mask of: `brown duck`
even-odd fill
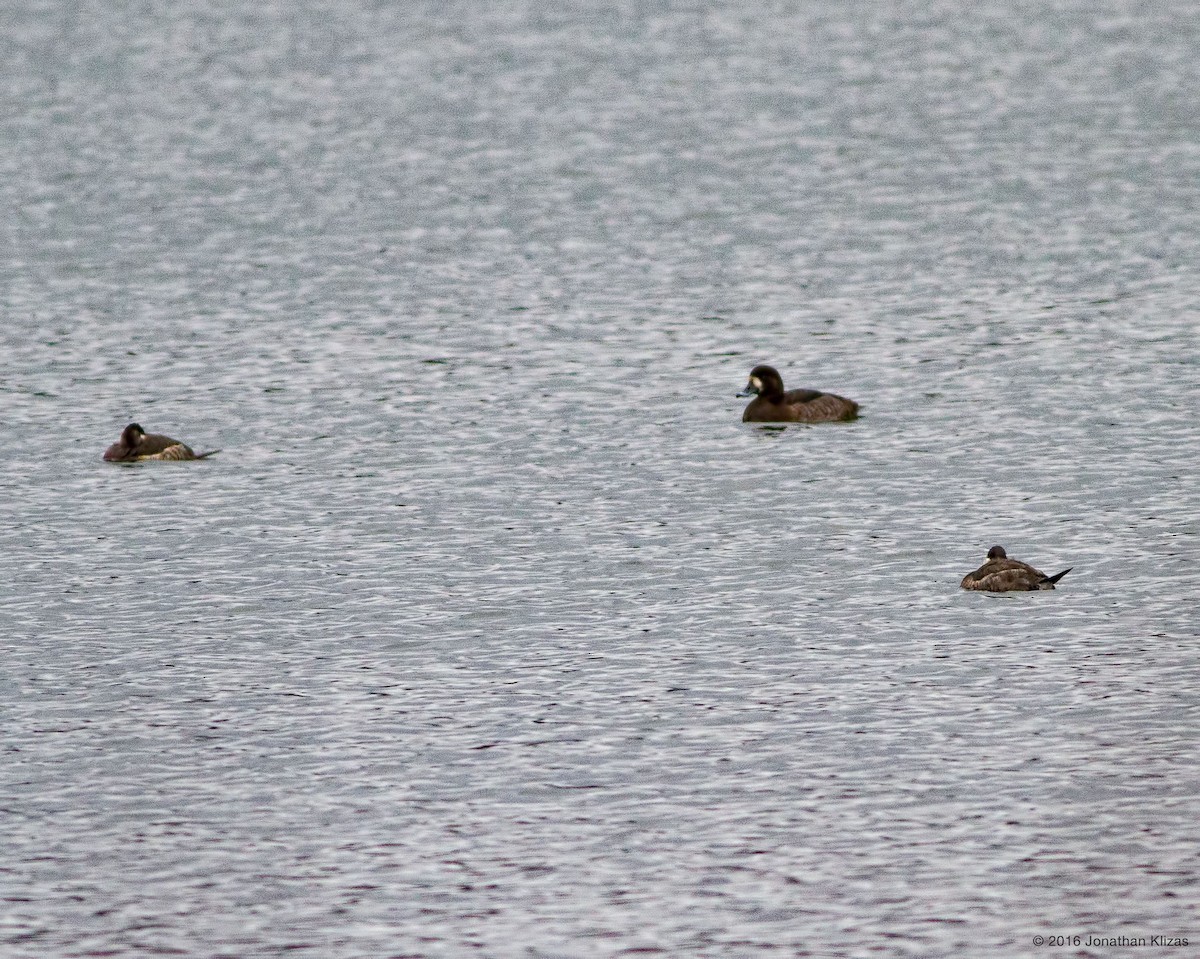
[[[216,450],[198,454],[185,444],[169,437],[157,434],[147,434],[139,424],[131,423],[123,430],[119,441],[108,448],[103,455],[104,460],[112,462],[133,462],[147,460],[160,460],[177,461],[203,459],[220,451]]]
[[[994,546],[989,550],[987,561],[978,569],[964,577],[961,583],[962,589],[1000,592],[1009,591],[1055,590],[1055,584],[1072,569],[1069,568],[1050,577],[1028,564],[1008,558],[1003,547]]]
[[[755,396],[743,413],[743,422],[808,422],[847,421],[857,417],[859,407],[856,402],[834,394],[805,389],[785,391],[780,373],[772,366],[760,365],[752,369],[747,387],[736,395],[740,397]]]

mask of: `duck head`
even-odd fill
[[[765,365],[759,365],[752,370],[746,387],[736,395],[740,397],[759,396],[772,397],[783,395],[783,382],[781,376],[775,368]]]

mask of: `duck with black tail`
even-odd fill
[[[1053,590],[1055,586],[1072,568],[1066,569],[1050,577],[1027,563],[1007,557],[1004,547],[994,545],[987,554],[987,561],[978,569],[964,577],[960,585],[963,589],[995,592]]]
[[[107,448],[102,458],[107,462],[128,463],[146,461],[184,461],[204,459],[215,454],[219,449],[197,454],[188,446],[182,442],[161,434],[147,434],[138,423],[132,423],[124,428],[118,441]]]

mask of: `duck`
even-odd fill
[[[147,434],[138,423],[131,423],[124,428],[118,442],[108,447],[103,455],[103,460],[111,462],[134,462],[146,460],[161,460],[178,461],[203,459],[218,452],[214,450],[197,455],[188,445],[167,436],[158,434]]]
[[[1056,585],[1073,567],[1062,571],[1052,576],[1048,576],[1032,566],[1018,560],[1008,558],[1005,549],[1000,546],[992,546],[987,555],[987,561],[978,569],[964,577],[960,585],[964,589],[996,592],[1017,591],[1054,590]]]
[[[806,389],[796,389],[785,392],[782,377],[776,369],[767,365],[758,365],[751,371],[747,387],[736,395],[740,397],[755,396],[743,413],[742,422],[815,422],[848,421],[857,418],[859,406],[855,401],[830,393]]]

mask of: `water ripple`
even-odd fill
[[[926,3],[845,13],[793,4],[690,11],[602,3],[586,16],[545,3],[483,10],[264,4],[146,6],[134,20],[93,10],[73,26],[36,3],[14,13],[1,67],[16,106],[0,119],[0,197],[7,201],[0,472],[6,837],[0,950],[15,955],[612,956],[1021,955],[1038,935],[1187,935],[1195,882],[1197,547],[1200,351],[1195,322],[1197,133],[1180,93],[1196,89],[1195,12],[1181,4],[1028,10],[1012,2],[970,17]],[[741,423],[737,391],[756,362],[777,364],[790,385],[836,390],[863,403],[857,423],[763,428]],[[1048,571],[1074,567],[1056,592],[991,597],[957,589],[994,543]],[[222,454],[199,463],[110,467],[98,455],[130,420]]]

